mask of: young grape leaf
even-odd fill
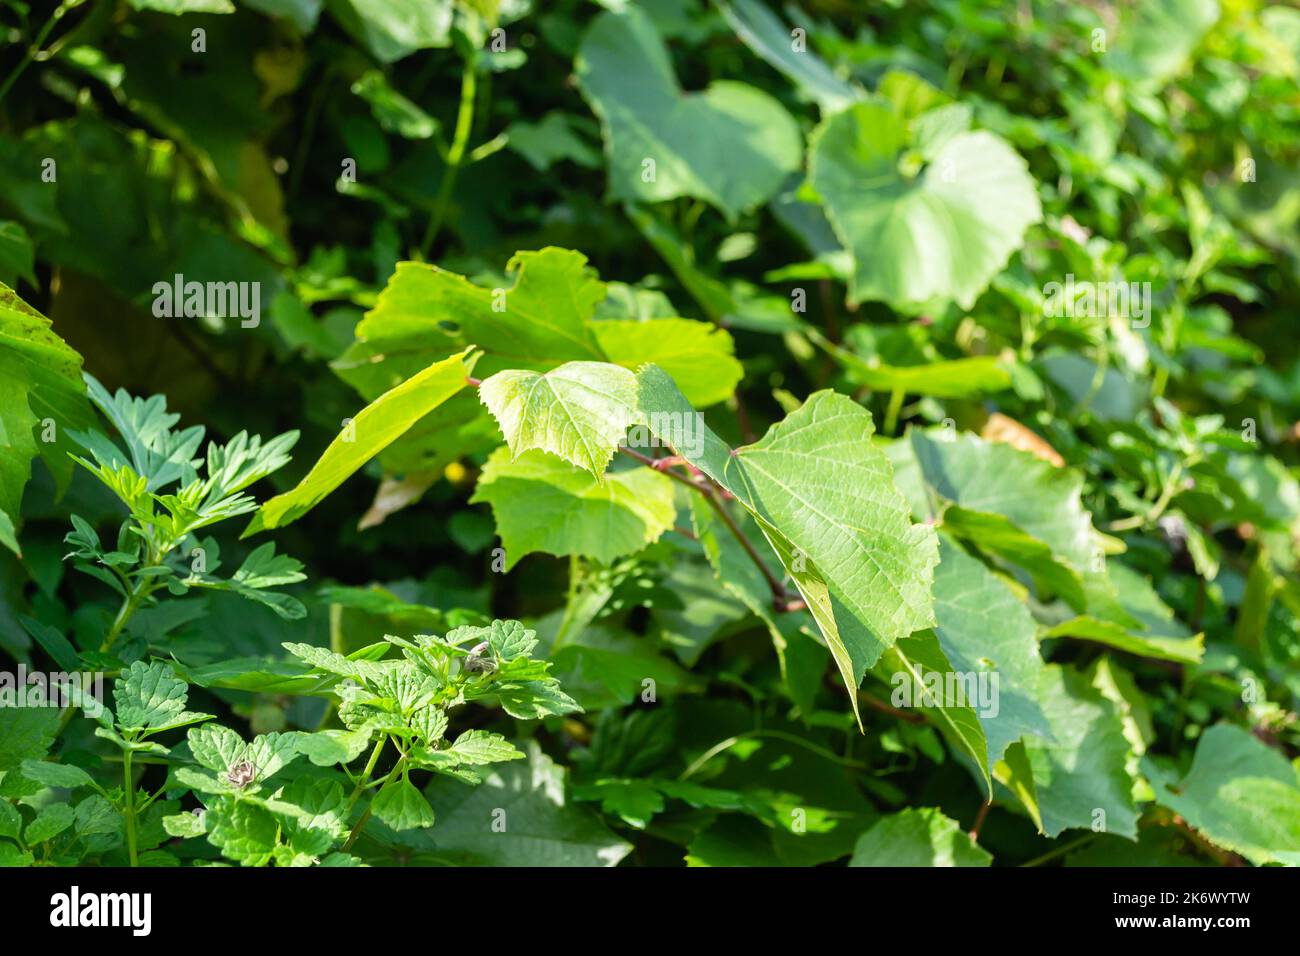
[[[1221,723],[1207,729],[1198,741],[1191,768],[1180,781],[1149,757],[1143,761],[1143,771],[1153,785],[1156,801],[1182,816],[1188,824],[1216,844],[1240,854],[1257,865],[1276,863],[1292,866],[1300,865],[1300,791],[1295,769],[1283,755],[1236,725]]]
[[[670,375],[688,401],[698,409],[729,399],[744,373],[743,367],[734,357],[734,342],[727,331],[710,324],[682,318],[660,318],[647,321],[613,319],[595,322],[592,327],[602,350],[610,361],[633,370],[652,363]]]
[[[909,808],[881,819],[858,839],[849,866],[854,867],[886,866],[891,867],[973,867],[990,866],[992,856],[977,844],[957,823],[935,808]]]
[[[827,113],[837,112],[863,96],[863,91],[840,78],[822,59],[805,47],[800,50],[792,40],[792,32],[781,19],[759,0],[720,0],[719,7],[734,31],[753,52],[796,84]]]
[[[52,331],[50,322],[20,299],[12,289],[0,282],[0,378],[5,384],[0,402],[0,543],[20,554],[16,534],[23,489],[31,473],[31,463],[39,454],[62,488],[71,478],[72,463],[68,456],[71,446],[66,435],[70,429],[87,427],[92,420],[81,375],[82,357]],[[55,430],[38,442],[38,432],[50,422],[57,424]]]
[[[309,472],[295,488],[264,503],[243,533],[242,537],[291,523],[307,512],[374,456],[406,431],[416,422],[465,387],[474,362],[467,351],[435,363],[379,397],[348,422]]]
[[[506,368],[544,371],[568,361],[604,359],[589,321],[605,295],[605,287],[587,266],[587,257],[570,250],[548,247],[541,250],[517,252],[505,268],[516,277],[513,286],[495,289],[478,285],[463,276],[429,264],[400,262],[375,304],[356,328],[356,342],[333,364],[336,372],[370,400],[409,379],[432,361],[470,345],[485,352],[477,367],[484,378]]]
[[[489,458],[482,471],[471,503],[486,502],[491,506],[506,558],[506,571],[527,554],[538,551],[560,556],[576,554],[607,562],[639,550],[672,528],[676,512],[671,479],[646,468],[609,473],[602,480],[554,456],[540,451],[529,451],[512,460],[509,450],[502,447]]]
[[[1051,664],[1045,667],[1039,687],[1039,704],[1050,726],[1051,738],[1026,737],[1022,742],[1036,807],[1032,812],[1041,822],[1042,832],[1054,838],[1067,828],[1094,829],[1100,827],[1110,833],[1135,839],[1138,821],[1132,795],[1133,781],[1127,769],[1130,750],[1121,722],[1113,705],[1089,684],[1088,679],[1071,669]],[[1013,748],[1007,750],[1010,762]]]
[[[504,370],[483,381],[479,389],[480,399],[498,422],[514,459],[532,448],[549,452],[603,479],[603,473],[629,426],[638,420],[636,374],[620,366],[598,362],[569,362],[543,374],[528,370]]]
[[[934,529],[911,524],[908,505],[894,484],[889,460],[870,441],[875,428],[870,413],[849,398],[827,391],[818,392],[754,444],[733,451],[703,424],[664,372],[650,366],[640,376],[641,406],[652,428],[680,454],[733,495],[752,514],[808,604],[830,648],[856,707],[856,690],[865,671],[898,639],[935,624],[931,588],[938,551]]]

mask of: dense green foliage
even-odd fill
[[[487,865],[1208,865],[1300,863],[1300,422],[1300,12],[1252,0],[1146,0],[1098,4],[705,0],[68,0],[56,6],[0,0],[13,43],[0,66],[0,693],[0,865]],[[51,703],[14,685],[39,674]]]

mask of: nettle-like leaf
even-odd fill
[[[866,669],[875,663],[885,649],[912,632],[935,624],[931,586],[939,552],[933,529],[911,524],[909,506],[895,485],[889,460],[870,443],[874,428],[870,413],[850,399],[830,392],[818,392],[757,443],[733,451],[703,425],[667,376],[651,367],[640,376],[642,409],[653,430],[682,456],[732,494],[754,518],[809,606],[856,704],[856,690]]]
[[[296,732],[259,735],[247,743],[232,729],[216,724],[206,724],[188,731],[188,743],[195,760],[202,766],[217,773],[215,793],[229,793],[242,791],[257,793],[266,781],[302,754],[298,744],[300,735]],[[191,787],[204,778],[178,772],[177,778]]]
[[[0,543],[19,554],[16,532],[23,489],[29,477],[33,460],[40,455],[62,487],[70,480],[72,467],[67,455],[69,444],[64,431],[88,426],[91,417],[80,372],[81,357],[51,330],[49,321],[25,303],[12,289],[0,282],[0,381],[6,383],[0,401]],[[38,433],[49,420],[58,424],[51,443],[49,434],[38,442]]]
[[[58,764],[45,761],[28,759],[22,762],[21,773],[30,780],[46,787],[73,789],[93,784],[93,778],[79,767],[67,764]]]
[[[969,113],[948,104],[913,116],[896,103],[877,94],[825,119],[810,137],[809,182],[824,204],[835,233],[853,258],[849,294],[854,301],[881,300],[904,309],[939,300],[952,300],[968,310],[1023,241],[1027,228],[1042,218],[1036,187],[1023,159],[1002,139],[989,131],[969,131]]]
[[[83,376],[90,399],[114,427],[126,444],[127,453],[124,457],[117,444],[95,431],[75,432],[71,436],[90,452],[100,472],[119,471],[123,465],[129,465],[132,472],[145,480],[147,490],[152,492],[178,481],[184,484],[195,480],[200,459],[195,457],[204,436],[203,426],[191,426],[179,432],[172,431],[181,416],[166,411],[166,399],[158,394],[147,399],[132,396],[122,388],[112,395],[89,373]],[[88,463],[82,462],[93,471],[97,470]]]
[[[125,733],[141,733],[149,735],[186,726],[198,722],[213,719],[213,715],[191,712],[186,709],[188,686],[169,665],[136,661],[125,671],[114,687],[117,726]]]
[[[609,194],[614,199],[656,203],[688,195],[713,204],[730,220],[770,199],[787,175],[798,167],[802,153],[798,126],[778,101],[752,86],[732,81],[716,81],[701,93],[683,93],[663,43],[647,15],[634,6],[621,12],[600,14],[588,30],[576,57],[576,74],[584,94],[603,125],[609,162]]]
[[[14,706],[14,701],[4,699],[14,692],[11,686],[0,692],[0,771],[9,771],[21,766],[25,759],[42,759],[54,739],[59,722],[59,715],[57,709],[45,707],[24,707]]]
[[[1291,866],[1300,865],[1300,792],[1294,767],[1279,753],[1247,731],[1230,724],[1218,724],[1205,731],[1198,742],[1190,770],[1181,780],[1150,757],[1143,761],[1143,772],[1151,780],[1157,802],[1182,816],[1190,826],[1221,847],[1241,854],[1256,865],[1278,863]]]
[[[371,810],[376,819],[399,831],[432,827],[435,821],[435,814],[424,795],[405,777],[386,783],[372,801]]]
[[[607,473],[602,479],[542,451],[529,451],[513,459],[505,447],[492,454],[485,465],[470,503],[486,502],[491,505],[498,534],[506,555],[506,571],[525,555],[538,551],[560,556],[577,554],[607,563],[652,543],[673,526],[676,513],[672,481],[646,468]]]
[[[910,808],[880,820],[859,838],[849,865],[855,867],[885,866],[978,867],[991,865],[992,857],[975,842],[956,822],[935,808]]]
[[[545,451],[601,477],[630,426],[638,420],[637,375],[622,367],[602,362],[570,362],[544,373],[525,370],[504,370],[482,382],[480,398],[498,422],[514,458],[531,449]]]

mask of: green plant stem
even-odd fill
[[[1022,864],[1023,867],[1037,867],[1043,863],[1048,862],[1096,839],[1097,834],[1093,833],[1081,837],[1071,842],[1060,845],[1049,851]]]
[[[477,76],[472,56],[466,58],[462,75],[461,93],[453,139],[447,154],[446,165],[430,218],[420,245],[421,258],[426,258],[443,224],[457,176],[465,155],[473,125],[477,84]]]
[[[348,809],[349,814],[365,788],[376,765],[380,754],[388,738],[387,734],[382,734],[372,751],[366,766],[363,771],[361,777],[349,798]]]
[[[695,490],[704,496],[762,574],[770,589],[775,603],[783,602],[789,597],[785,587],[773,574],[748,538],[743,533],[717,495],[712,484],[687,478],[668,469],[663,468],[653,459],[627,448],[619,447],[620,451],[647,466]]]
[[[27,50],[24,56],[0,86],[0,102],[4,99],[11,88],[21,76],[26,69],[36,58],[49,35],[57,24],[66,14],[69,9],[66,2],[60,4],[53,12],[50,18],[42,27]]]
[[[126,820],[126,827],[129,861],[131,867],[138,867],[136,828],[136,812],[134,804],[134,785],[132,767],[132,755],[131,751],[125,751],[123,762],[124,792],[124,813]]]
[[[900,389],[893,389],[890,394],[882,430],[882,434],[892,436],[895,432],[904,396],[904,392]]]
[[[102,654],[110,650],[131,618],[151,592],[142,582],[131,589],[123,601],[99,649]],[[62,712],[59,725],[56,731],[56,738],[64,732],[77,711],[75,705],[69,704]]]
[[[685,781],[695,774],[712,759],[744,740],[756,738],[768,738],[782,741],[805,749],[839,765],[862,769],[868,769],[866,765],[856,761],[848,760],[830,750],[811,743],[803,738],[780,731],[756,729],[729,737],[716,744],[691,763],[678,777],[678,781]]]
[[[124,599],[122,604],[109,629],[99,649],[102,654],[110,650],[131,617],[139,607],[147,595],[142,583],[133,588]]]
[[[1189,466],[1194,463],[1190,460],[1175,465],[1163,487],[1159,496],[1152,506],[1145,514],[1133,516],[1108,524],[1107,531],[1123,531],[1143,527],[1156,521],[1164,512],[1179,489],[1179,483],[1182,477],[1185,465]]]
[[[580,573],[579,557],[575,554],[570,556],[567,593],[564,613],[552,644],[551,654],[564,643],[573,620],[575,603],[578,593],[578,580]]]
[[[722,502],[710,487],[706,487],[702,490],[706,498],[724,523],[735,537],[752,561],[761,572],[771,591],[774,603],[784,602],[788,596],[785,587],[773,574],[748,538],[743,533]]]
[[[342,848],[343,853],[349,851],[355,842],[365,825],[372,816],[373,800],[356,822]],[[377,783],[381,787],[389,782],[401,772],[405,772],[406,758],[402,757],[389,773]]]

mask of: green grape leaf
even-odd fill
[[[914,429],[909,432],[912,451],[925,481],[934,493],[964,509],[953,516],[955,531],[965,533],[976,544],[1010,560],[1029,565],[1037,577],[1076,606],[1085,605],[1107,619],[1130,625],[1138,623],[1122,609],[1101,561],[1102,555],[1090,517],[1082,503],[1083,476],[1072,469],[1061,468],[1008,444],[988,441],[970,434],[955,435],[944,429],[924,431]],[[1033,562],[1042,558],[1041,550],[1026,540],[1026,536],[1048,546],[1053,561],[1079,576],[1077,588],[1071,574],[1042,560],[1035,569]],[[985,516],[1000,515],[1005,521]]]
[[[1053,553],[1050,546],[1026,533],[1001,514],[970,510],[957,505],[950,505],[942,510],[942,526],[945,532],[958,537],[988,554],[1005,559],[1026,572],[1044,597],[1059,596],[1076,610],[1085,608],[1087,599],[1079,572]]]
[[[1157,802],[1181,815],[1188,824],[1216,844],[1238,853],[1257,865],[1280,863],[1291,866],[1300,865],[1300,792],[1295,769],[1286,758],[1245,730],[1223,722],[1207,729],[1198,740],[1190,771],[1179,781],[1149,757],[1143,761],[1143,772],[1151,781]]]
[[[863,92],[842,79],[810,49],[795,49],[791,30],[760,0],[720,0],[719,7],[734,31],[753,52],[792,81],[827,113],[837,112],[863,96]]]
[[[734,81],[717,81],[700,93],[683,93],[663,43],[649,17],[634,6],[620,13],[606,12],[596,18],[584,37],[575,62],[576,74],[583,93],[602,123],[608,156],[610,197],[619,201],[660,202],[683,196],[695,197],[716,206],[730,220],[768,200],[801,161],[801,141],[797,125],[778,101],[754,87]]]
[[[1039,688],[1039,703],[1051,729],[1051,739],[1027,737],[1021,742],[1032,778],[1032,790],[1042,831],[1051,838],[1068,828],[1099,829],[1133,839],[1137,832],[1137,816],[1131,793],[1133,781],[1127,769],[1130,751],[1122,722],[1113,704],[1092,687],[1086,678],[1069,668],[1053,665],[1045,666]]]
[[[31,473],[31,463],[39,454],[62,488],[71,478],[72,463],[68,455],[72,446],[66,436],[72,429],[89,427],[91,415],[81,371],[82,357],[52,331],[50,322],[20,299],[12,289],[0,282],[0,378],[5,384],[0,402],[0,543],[20,554],[16,535],[23,490]],[[45,436],[49,421],[55,423],[55,429]]]
[[[1043,638],[1070,637],[1096,642],[1136,655],[1188,664],[1199,664],[1204,654],[1204,634],[1192,635],[1142,576],[1121,563],[1113,562],[1107,565],[1108,580],[1115,586],[1116,596],[1123,610],[1134,619],[1134,627],[1090,616],[1080,616],[1053,626],[1044,632]]]
[[[911,524],[909,506],[895,485],[889,460],[870,441],[875,428],[870,413],[848,398],[828,391],[818,392],[754,444],[733,451],[703,425],[667,376],[651,366],[640,375],[643,408],[652,428],[680,454],[733,495],[752,514],[805,599],[833,655],[856,706],[856,690],[865,671],[898,639],[935,624],[931,588],[939,551],[933,529]]]
[[[265,530],[284,526],[299,518],[322,500],[345,480],[422,418],[465,387],[474,362],[467,351],[435,363],[382,395],[355,416],[332,442],[309,472],[295,488],[264,503],[243,533],[243,537]]]
[[[971,398],[1006,390],[1011,387],[1012,379],[1005,362],[992,356],[979,356],[904,366],[869,364],[846,350],[840,349],[833,354],[844,364],[849,378],[856,384],[878,391],[890,392],[895,391],[944,398]]]
[[[597,360],[604,358],[589,322],[606,289],[587,266],[586,257],[574,251],[551,247],[517,253],[506,266],[515,277],[514,286],[497,289],[480,286],[460,275],[429,264],[400,262],[376,303],[356,328],[356,342],[333,364],[337,373],[369,400],[403,383],[436,358],[473,345],[485,353],[477,366],[483,378],[503,369],[547,370],[568,361]]]
[[[221,14],[235,13],[235,8],[229,0],[128,0],[130,7],[139,10],[150,10],[173,14],[194,13]]]
[[[515,458],[532,449],[547,451],[601,478],[626,430],[637,420],[637,376],[628,369],[602,362],[570,362],[544,373],[527,370],[504,370],[481,382],[479,397],[497,421]]]
[[[973,867],[990,866],[992,856],[977,844],[957,823],[936,808],[921,808],[909,808],[881,819],[858,838],[849,865],[853,867],[885,866],[890,867]]]
[[[453,0],[329,0],[328,10],[344,29],[355,38],[381,62],[391,64],[419,50],[449,46],[454,10]]]
[[[935,572],[934,593],[937,637],[951,673],[959,675],[963,703],[975,711],[987,742],[987,769],[999,762],[1008,746],[1027,734],[1048,738],[1052,733],[1037,699],[1044,665],[1039,653],[1034,620],[1025,604],[981,562],[940,534],[940,562]]]
[[[601,154],[579,134],[579,124],[576,117],[561,111],[551,111],[535,123],[519,120],[512,123],[507,130],[509,148],[520,154],[539,172],[543,172],[560,161],[569,160],[583,167],[594,169],[601,167]]]
[[[917,306],[937,300],[952,300],[968,310],[1023,241],[1027,228],[1042,217],[1038,196],[1023,159],[1000,137],[985,131],[962,131],[927,149],[924,142],[912,144],[906,118],[888,101],[874,96],[825,119],[810,137],[809,180],[823,202],[836,235],[852,255],[851,300],[881,300],[897,307]],[[911,156],[925,167],[916,172],[903,168]]]
[[[609,473],[601,481],[590,473],[541,451],[528,451],[514,459],[504,447],[487,459],[470,503],[489,503],[505,553],[507,571],[524,555],[538,551],[559,556],[580,555],[608,563],[621,556],[636,552],[672,528],[676,513],[671,479],[646,468]]]
[[[730,398],[744,374],[744,369],[734,356],[734,345],[731,335],[725,330],[704,322],[678,318],[662,318],[646,321],[613,319],[593,323],[593,330],[601,348],[610,361],[634,371],[647,364],[654,364],[670,375],[688,401],[697,408],[704,408]]]
[[[956,674],[933,631],[921,631],[899,641],[884,653],[873,669],[874,675],[892,687],[890,699],[892,706],[917,708],[927,715],[949,742],[970,756],[983,781],[987,792],[992,794],[990,748],[985,726],[976,708],[977,702],[957,693],[958,683],[949,684],[949,674]]]

